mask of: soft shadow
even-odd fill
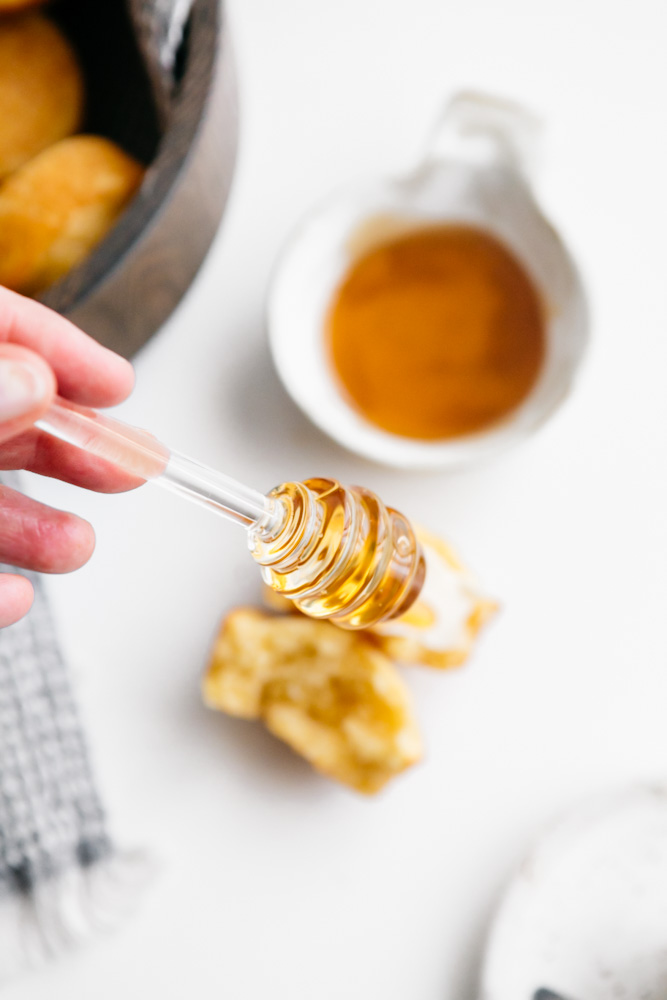
[[[249,786],[259,778],[262,782],[275,788],[281,796],[291,789],[300,797],[304,794],[321,798],[329,795],[332,791],[329,787],[307,762],[266,729],[261,720],[247,720],[235,718],[207,708],[197,697],[185,699],[182,704],[183,716],[179,723],[198,733],[203,752],[212,754],[217,758],[224,757],[226,767],[236,769],[243,783]]]

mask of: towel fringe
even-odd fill
[[[73,867],[31,887],[30,892],[10,894],[0,901],[0,984],[22,971],[34,969],[75,950],[92,939],[113,930],[134,911],[144,888],[155,878],[156,863],[143,851],[126,851],[112,854],[87,867]]]

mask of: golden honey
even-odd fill
[[[351,404],[372,424],[397,435],[420,440],[445,440],[480,431],[502,420],[526,398],[536,382],[544,360],[546,342],[544,309],[538,292],[522,265],[500,241],[481,229],[465,225],[438,225],[414,231],[385,243],[362,255],[351,267],[331,303],[326,332],[332,365]]]
[[[328,619],[343,627],[354,629],[367,627],[402,614],[410,607],[420,592],[425,576],[425,565],[421,549],[411,525],[398,511],[384,505],[374,493],[361,487],[343,487],[335,479],[313,478],[301,483],[285,483],[268,494],[283,516],[277,520],[273,515],[268,530],[260,523],[248,533],[251,552],[261,567],[263,579],[275,591],[294,601],[296,606],[311,617]]]

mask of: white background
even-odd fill
[[[31,481],[33,495],[84,514],[98,530],[97,554],[82,572],[48,581],[115,836],[120,844],[148,846],[162,861],[162,870],[134,917],[113,936],[7,988],[7,1000],[216,997],[238,1000],[473,1000],[486,928],[504,883],[544,823],[580,798],[634,780],[667,774],[667,687],[666,264],[665,15],[662,0],[465,0],[237,0],[230,4],[240,72],[242,141],[233,197],[219,238],[189,294],[169,323],[137,359],[137,388],[120,415],[150,428],[170,444],[265,489],[282,480],[321,473],[364,484],[454,542],[504,607],[467,667],[453,674],[408,671],[428,747],[425,762],[370,802],[321,779],[259,727],[206,712],[199,702],[198,683],[219,618],[235,603],[257,598],[257,574],[246,553],[243,531],[151,487],[120,498],[86,495],[61,484]],[[413,162],[443,101],[461,85],[487,89],[525,102],[545,117],[548,132],[538,194],[583,267],[593,308],[593,344],[575,394],[542,433],[495,465],[457,476],[396,474],[349,456],[308,425],[278,385],[267,354],[262,308],[270,269],[283,240],[302,211],[336,184],[360,174],[400,170]]]

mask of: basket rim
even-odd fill
[[[66,313],[87,300],[117,269],[121,268],[140,242],[156,224],[168,201],[168,196],[177,183],[190,156],[205,113],[217,65],[220,33],[223,23],[223,10],[218,0],[195,0],[187,22],[189,34],[189,51],[182,78],[166,130],[160,140],[155,157],[148,167],[141,187],[109,233],[80,264],[38,296],[40,302],[61,313]],[[191,58],[196,51],[197,59]]]

